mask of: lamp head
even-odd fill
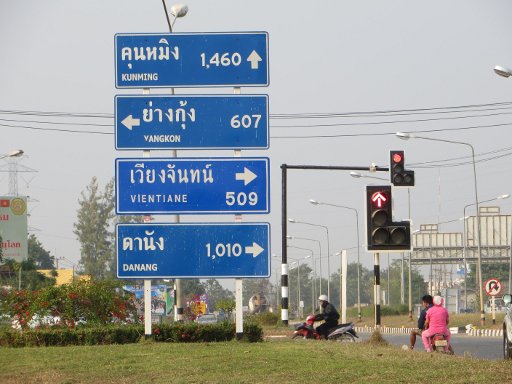
[[[293,218],[288,218],[288,222],[292,223],[296,223],[296,220],[292,219]]]
[[[23,155],[24,151],[20,149],[16,149],[18,150],[12,150],[8,155],[8,157],[19,157]]]
[[[409,133],[401,132],[396,132],[396,136],[401,139],[406,140],[410,139],[412,137]]]
[[[505,194],[498,196],[497,199],[508,199],[510,196],[510,194]]]
[[[350,171],[350,176],[356,178],[361,178],[363,175],[361,173],[352,171],[351,173]]]
[[[497,75],[507,78],[511,76],[512,75],[512,71],[510,69],[500,66],[495,66],[494,71]]]
[[[311,199],[309,199],[309,202],[314,205],[318,205],[320,204],[317,200]]]
[[[188,12],[188,6],[184,4],[175,4],[177,5],[173,5],[170,10],[171,14],[176,18],[180,18],[185,16]]]

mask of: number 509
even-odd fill
[[[240,206],[244,206],[248,204],[254,207],[258,202],[258,196],[256,192],[244,193],[246,192],[226,192],[226,204],[229,206],[237,205]]]

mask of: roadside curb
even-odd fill
[[[479,337],[485,336],[492,337],[503,337],[503,330],[493,329],[470,329],[466,330],[466,327],[451,327],[450,330],[451,334],[467,334],[468,336]],[[380,332],[384,334],[408,334],[417,328],[401,327],[392,327],[380,326]],[[355,327],[356,332],[374,332],[375,327]]]

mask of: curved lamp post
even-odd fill
[[[288,222],[293,223],[303,224],[317,227],[321,227],[325,229],[326,230],[327,238],[327,261],[328,267],[327,265],[328,271],[327,288],[328,292],[327,295],[330,301],[330,257],[329,234],[328,227],[323,225],[315,224],[313,223],[300,221],[289,218],[288,217]],[[320,288],[321,290],[321,285],[322,273],[321,268],[322,264],[321,255],[320,256]],[[322,292],[319,293],[322,294]]]
[[[349,207],[335,204],[322,202],[310,198],[309,202],[314,205],[319,205],[332,206],[338,208],[352,210],[355,214],[356,219],[357,245],[357,298],[358,316],[358,320],[361,321],[361,312],[360,289],[360,240],[359,223],[358,212],[356,208]],[[341,301],[341,266],[340,269],[340,309],[342,304]]]
[[[474,147],[470,144],[466,142],[455,141],[414,135],[402,132],[397,132],[396,136],[401,139],[406,140],[413,138],[431,141],[443,142],[451,144],[457,144],[466,146],[471,149],[473,168],[475,201],[477,222],[477,228],[478,232],[477,237],[477,248],[478,256],[477,260],[478,270],[478,281],[480,301],[480,309],[481,325],[485,325],[485,315],[483,297],[483,289],[481,265],[481,224],[480,217],[478,196],[477,177],[475,156]]]

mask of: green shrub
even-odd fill
[[[92,326],[72,328],[62,327],[49,327],[23,330],[5,329],[0,329],[0,347],[53,346],[82,345],[98,345],[136,343],[144,337],[144,326],[139,324],[132,325],[120,325]],[[152,328],[153,339],[158,342],[216,342],[233,340],[235,336],[235,324],[227,322],[202,326],[195,323],[178,324],[180,323],[156,325]],[[244,323],[244,340],[251,342],[257,342],[262,340],[263,336],[262,328],[258,325],[253,323]]]
[[[274,326],[278,324],[280,320],[280,317],[275,313],[267,312],[264,312],[252,315],[251,315],[247,317],[248,322],[258,324],[262,326]]]

